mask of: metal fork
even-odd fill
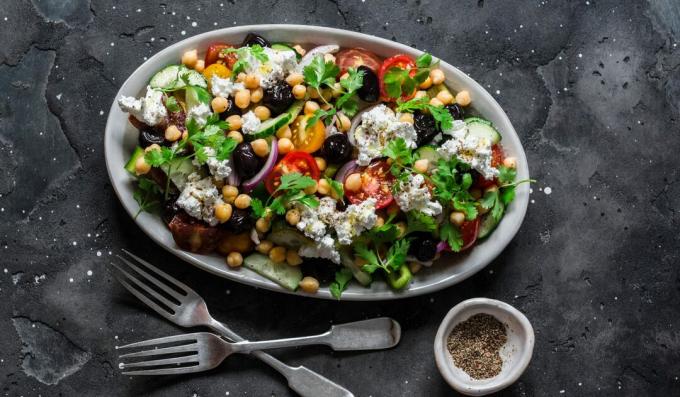
[[[141,281],[121,266],[115,263],[111,264],[119,271],[114,273],[119,282],[134,295],[163,317],[176,324],[185,327],[205,326],[235,342],[245,340],[224,324],[214,319],[210,314],[204,300],[192,289],[149,263],[127,251],[123,250],[136,264],[119,255],[118,258],[148,282],[164,292],[174,300],[171,300]],[[289,387],[303,397],[327,396],[332,397],[348,397],[353,395],[350,391],[321,375],[303,366],[293,367],[262,351],[255,351],[251,354],[279,372],[287,379]]]
[[[262,350],[318,344],[325,344],[336,350],[368,350],[390,348],[398,343],[400,336],[400,326],[393,320],[385,317],[331,326],[330,330],[319,335],[254,342],[247,341],[237,342],[227,342],[215,334],[203,332],[166,337],[138,342],[119,347],[120,350],[138,347],[150,347],[150,349],[121,355],[119,359],[142,358],[149,358],[149,360],[124,363],[120,365],[120,369],[156,367],[152,369],[144,369],[122,372],[126,375],[156,375],[179,374],[205,371],[216,367],[229,356],[235,353],[248,354],[256,350]],[[171,354],[176,357],[164,358]],[[162,347],[169,344],[176,346]]]

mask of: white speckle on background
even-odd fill
[[[60,93],[56,95],[56,99],[58,100],[61,100],[62,94],[63,93]]]
[[[102,110],[100,110],[99,115],[104,115],[104,111]]]
[[[183,36],[184,35],[186,35],[186,31],[184,30],[183,30],[179,33]]]
[[[87,276],[92,276],[93,274],[92,270],[88,270],[87,272]]]
[[[553,192],[552,191],[551,187],[547,187],[544,189],[544,193],[547,195],[549,195]]]
[[[194,20],[191,24],[192,27],[196,27],[197,26],[197,22],[195,21]]]
[[[72,244],[73,246],[77,246],[77,242],[75,241],[73,241]]]
[[[74,282],[74,279],[73,278],[69,278],[69,282],[72,283]]]
[[[101,257],[102,255],[101,251],[97,251],[97,254],[96,252],[97,257]]]

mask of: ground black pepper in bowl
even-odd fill
[[[474,379],[485,379],[493,377],[501,372],[503,361],[500,355],[500,349],[507,341],[507,335],[506,326],[492,315],[481,313],[473,316],[455,326],[447,338],[447,348],[453,359],[455,365],[464,371]]]

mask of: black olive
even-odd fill
[[[284,81],[275,84],[263,90],[263,96],[262,100],[263,104],[269,108],[274,116],[282,113],[290,107],[294,100],[291,87]]]
[[[457,120],[465,118],[464,117],[464,112],[461,106],[457,104],[453,103],[455,104],[446,105],[445,107],[449,112],[453,118]]]
[[[351,146],[346,135],[341,133],[334,134],[325,139],[322,150],[323,155],[329,163],[342,163],[350,159],[352,151]]]
[[[438,243],[432,236],[430,233],[417,233],[415,239],[411,241],[408,253],[416,257],[420,261],[424,262],[433,260],[436,254],[436,247]]]
[[[164,203],[162,208],[161,215],[162,220],[167,224],[171,223],[170,222],[176,214],[182,211],[182,210],[176,203],[178,196],[177,194],[171,194],[168,198]]]
[[[437,127],[436,122],[433,116],[429,114],[426,114],[420,111],[414,111],[414,127],[416,131],[417,135],[416,143],[418,147],[431,141],[440,131]]]
[[[250,32],[252,33],[248,33],[243,42],[241,46],[246,46],[259,45],[263,47],[271,47],[271,45],[268,40],[265,39],[261,36],[257,34]]]
[[[165,140],[164,135],[152,128],[146,129],[147,128],[140,130],[139,137],[139,143],[142,148],[145,148],[153,144],[163,145]]]
[[[335,278],[335,273],[338,269],[338,266],[329,260],[317,258],[305,258],[304,262],[301,265],[301,270],[304,276],[310,276],[315,278],[322,284],[326,284],[332,282]]]
[[[235,168],[239,176],[243,179],[248,179],[254,176],[261,169],[260,159],[254,152],[250,143],[243,142],[237,145],[233,153],[233,159]]]
[[[379,83],[378,78],[374,71],[366,66],[363,65],[358,67],[358,70],[364,72],[363,81],[362,85],[357,92],[360,99],[367,102],[374,102],[378,101],[379,97]]]
[[[222,223],[222,227],[236,234],[242,233],[251,230],[255,224],[255,220],[253,216],[251,211],[247,209],[234,208],[231,216],[228,221],[223,224]]]

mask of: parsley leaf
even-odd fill
[[[324,178],[328,183],[337,196],[341,199],[344,197],[344,189],[343,184],[333,179],[328,177],[324,177]]]
[[[138,180],[137,187],[133,193],[133,198],[139,205],[139,209],[135,216],[135,218],[142,212],[154,212],[160,209],[162,201],[162,190],[157,184],[148,178],[143,177]]]
[[[251,203],[251,207],[255,216],[259,218],[263,217],[265,214],[265,209],[264,205],[260,199],[258,198],[252,198]]]
[[[171,95],[166,99],[165,104],[166,108],[171,112],[178,112],[182,109],[181,108],[177,101],[175,97]]]
[[[395,240],[399,237],[400,233],[399,228],[391,221],[396,217],[393,214],[383,225],[379,226],[375,226],[371,229],[367,231],[363,234],[367,240],[376,243],[385,243],[390,242]]]
[[[416,110],[427,110],[433,117],[438,128],[442,130],[448,130],[453,128],[453,118],[450,113],[446,108],[437,106],[431,105],[426,97],[419,98],[415,98],[408,101],[397,101],[397,112],[413,112]]]
[[[303,190],[316,184],[316,181],[312,178],[308,176],[303,175],[297,172],[293,172],[291,173],[283,174],[280,179],[280,184],[274,193],[285,190]]]
[[[420,211],[414,210],[406,213],[407,219],[407,229],[406,234],[416,232],[434,232],[437,228],[437,224],[433,217],[426,214]]]
[[[482,198],[480,198],[479,202],[482,207],[486,209],[491,210],[489,214],[493,217],[493,219],[497,222],[502,218],[504,211],[505,204],[500,197],[500,190],[496,189],[491,190],[487,190]]]
[[[368,263],[362,266],[362,270],[370,274],[374,273],[378,268],[383,268],[382,264],[377,254],[373,251],[368,248],[365,244],[361,243],[356,243],[354,246],[354,250],[357,257],[364,259]]]
[[[392,174],[401,180],[405,179],[411,172],[410,166],[415,162],[412,150],[408,146],[403,138],[399,137],[399,138],[389,141],[387,145],[382,152],[383,155],[393,160],[390,170]],[[395,184],[396,187],[399,184]]]
[[[346,289],[347,285],[352,278],[352,272],[347,268],[343,268],[335,273],[335,280],[330,284],[329,289],[333,297],[340,299],[342,292]]]
[[[456,210],[464,212],[467,220],[473,220],[477,217],[478,213],[475,203],[474,199],[469,192],[465,191],[460,191],[453,195],[453,206]]]
[[[164,146],[159,150],[151,150],[147,151],[144,155],[145,161],[153,167],[158,167],[169,162],[174,158],[175,154],[172,149]]]
[[[516,176],[516,170],[513,168],[506,167],[502,165],[498,167],[499,174],[498,177],[498,181],[502,184],[506,184],[511,183],[515,180]]]
[[[317,109],[307,121],[305,129],[309,129],[316,125],[318,121],[322,118],[327,121],[331,121],[333,116],[337,113],[335,108],[328,109],[330,110]]]
[[[324,85],[331,87],[335,83],[335,79],[340,70],[338,66],[332,61],[324,62],[324,57],[318,54],[310,63],[310,64],[304,67],[303,72],[304,79],[308,86],[319,89]]]
[[[280,184],[267,201],[268,202],[263,204],[261,200],[254,198],[251,202],[251,206],[255,215],[262,218],[269,210],[279,215],[284,215],[287,210],[287,206],[294,202],[298,202],[308,207],[313,208],[318,207],[320,203],[317,197],[312,194],[305,194],[303,190],[318,183],[314,179],[296,172],[283,174],[280,179]]]
[[[406,261],[406,257],[410,246],[410,241],[405,239],[401,240],[397,240],[388,250],[384,259],[381,258],[378,252],[368,249],[367,245],[363,243],[356,243],[354,249],[357,256],[367,261],[367,264],[362,266],[362,270],[370,274],[374,273],[378,268],[383,269],[388,275],[393,271],[397,271],[400,267],[404,265]]]
[[[440,236],[449,246],[454,252],[459,252],[463,245],[462,235],[458,226],[454,225],[447,221],[445,221],[442,225],[440,229]]]
[[[256,59],[261,63],[266,63],[269,59],[262,46],[255,44],[255,45],[238,48],[227,48],[222,51],[227,54],[232,53],[236,53],[237,59],[232,68],[232,73],[236,75],[241,72],[245,72],[247,69],[252,67],[248,59],[249,55]]]
[[[408,251],[410,247],[410,240],[402,239],[395,242],[390,248],[387,253],[387,257],[386,264],[390,266],[392,270],[396,271],[397,270],[406,263],[406,259]]]

